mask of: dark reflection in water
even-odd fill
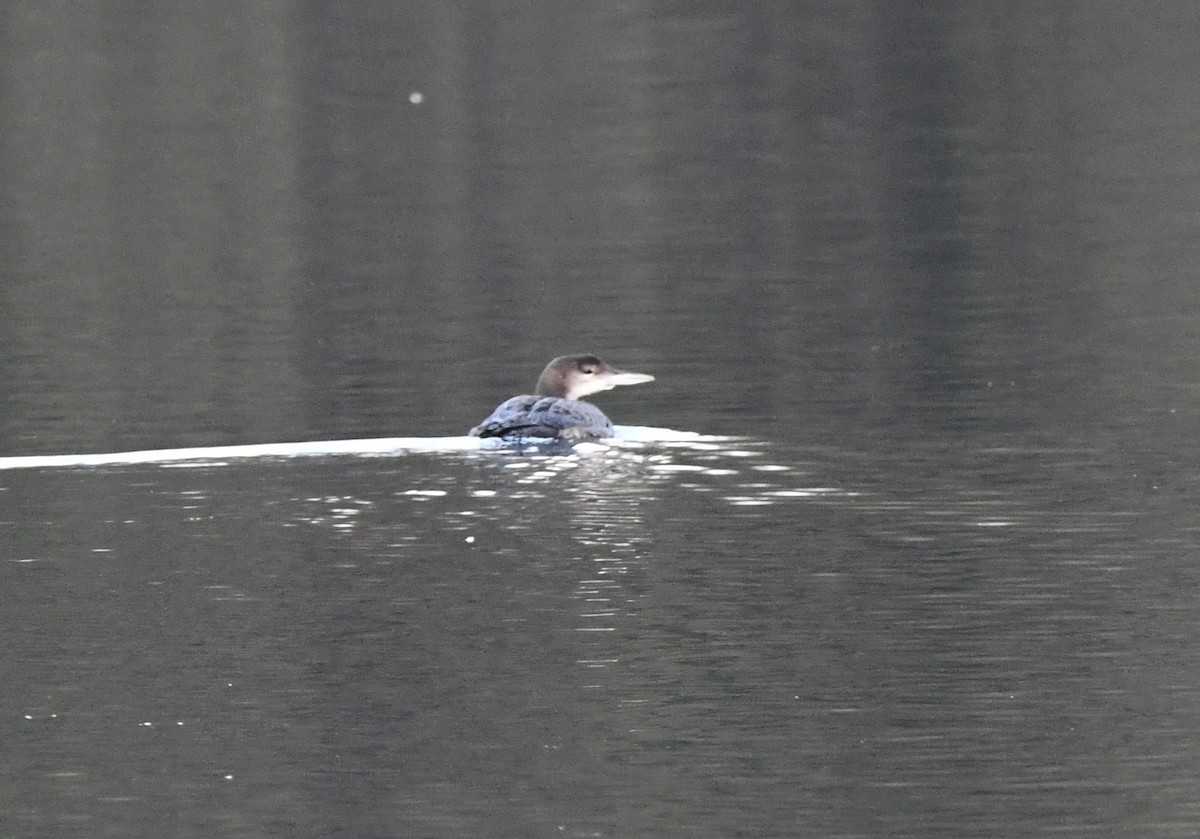
[[[797,430],[834,424],[889,425],[1007,395],[1016,430],[1057,421],[1091,422],[1121,399],[1187,398],[1180,380],[1194,364],[1196,223],[1190,96],[1197,61],[1179,37],[1197,17],[1186,3],[1140,17],[1116,2],[1038,11],[847,5],[838,9],[606,6],[603,12],[475,8],[420,2],[299,16],[277,5],[236,11],[200,5],[183,14],[57,16],[14,12],[5,63],[16,82],[0,92],[10,127],[0,154],[0,266],[6,279],[0,311],[0,442],[12,454],[407,434],[438,435],[469,426],[489,407],[524,386],[555,353],[586,348],[659,374],[658,398],[626,393],[610,397],[629,422],[798,439]]]

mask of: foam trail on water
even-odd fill
[[[132,464],[156,464],[225,461],[233,459],[353,455],[362,456],[396,455],[406,452],[466,452],[503,446],[502,441],[465,436],[448,437],[406,437],[242,445],[152,450],[109,453],[0,457],[0,469],[83,467]],[[703,436],[696,433],[641,426],[615,426],[615,440],[631,442],[655,442],[726,439]]]

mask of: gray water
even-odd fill
[[[658,380],[595,398],[613,420],[735,438],[548,457],[485,452],[1,471],[0,834],[18,836],[1191,837],[1200,832],[1200,423],[1200,99],[1199,7],[1192,3],[987,4],[607,4],[583,11],[554,4],[150,4],[131,10],[6,8],[0,92],[0,456],[460,433],[532,381],[550,356],[587,349]]]

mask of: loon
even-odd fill
[[[497,407],[490,416],[469,432],[471,436],[520,438],[527,437],[551,438],[572,441],[613,436],[613,425],[600,410],[579,398],[621,385],[629,385],[653,381],[654,376],[616,369],[594,355],[584,354],[558,357],[551,361],[539,377],[533,394],[514,396]]]

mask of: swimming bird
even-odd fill
[[[490,416],[469,432],[471,436],[516,438],[533,437],[561,439],[572,441],[613,436],[613,425],[599,409],[587,402],[581,401],[581,397],[623,385],[629,385],[653,381],[652,375],[616,369],[593,354],[560,356],[549,363],[538,379],[533,394],[514,396],[497,407]]]

